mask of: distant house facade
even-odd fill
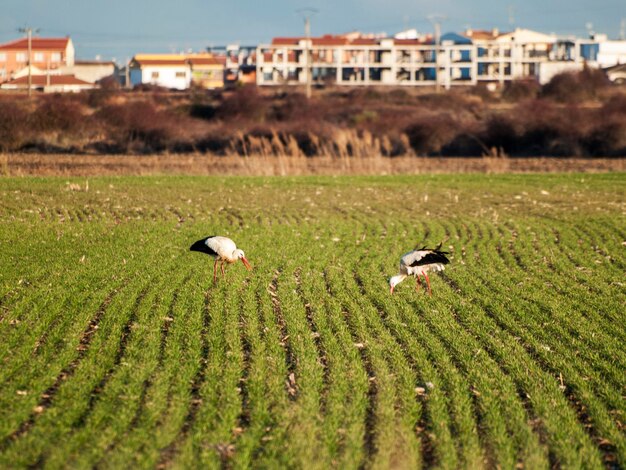
[[[141,54],[134,57],[130,64],[130,82],[132,86],[144,84],[159,86],[170,89],[181,90],[189,89],[192,85],[207,89],[223,87],[226,67],[226,58],[207,53],[202,54]]]
[[[145,85],[153,85],[173,89],[183,90],[189,88],[191,80],[191,70],[184,55],[174,54],[141,54],[135,56],[130,64],[130,81],[133,86],[144,84]]]
[[[196,54],[187,56],[187,61],[189,65],[191,73],[191,85],[205,89],[215,89],[224,87],[226,64],[226,56],[215,57],[209,54]]]
[[[256,84],[256,54],[257,46],[228,45],[226,46],[212,46],[207,48],[208,52],[217,57],[222,57],[225,59],[224,86],[237,83],[248,84]]]
[[[621,64],[626,64],[626,40],[609,40],[599,43],[597,59],[601,67],[609,67]]]
[[[31,65],[43,71],[54,71],[64,66],[70,66],[74,65],[75,59],[75,51],[72,41],[69,37],[63,38],[45,38],[33,37],[31,41]],[[0,45],[0,83],[13,79],[16,73],[28,66],[28,39],[23,38]]]
[[[60,74],[67,75],[73,75],[79,79],[89,83],[96,83],[105,78],[112,77],[117,78],[118,68],[114,61],[94,61],[76,60],[73,65],[65,65],[60,67],[59,70]]]
[[[329,35],[307,39],[302,37],[274,38],[270,45],[262,45],[257,48],[257,84],[263,86],[306,84],[309,74],[313,83],[330,83],[347,86],[376,85],[406,86],[441,85],[446,87],[482,83],[502,84],[515,79],[531,77],[545,84],[554,74],[567,70],[581,70],[585,63],[596,67],[600,42],[596,39],[563,39],[518,27],[513,32],[501,33],[497,30],[485,31],[467,31],[462,34],[450,33],[441,36],[437,45],[432,36],[390,37],[377,37],[354,34],[335,36]]]

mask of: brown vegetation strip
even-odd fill
[[[119,155],[24,154],[0,154],[0,164],[6,176],[91,176],[124,175],[182,174],[199,175],[294,175],[381,174],[459,173],[516,173],[539,172],[626,172],[626,158],[503,158],[481,157],[474,158],[452,157],[400,157],[392,158],[376,156],[350,158],[347,165],[336,158],[322,157],[249,157],[227,156],[223,157],[197,154],[187,155],[149,155],[141,156]]]

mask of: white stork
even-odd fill
[[[224,278],[225,276],[224,263],[234,263],[238,260],[241,260],[247,269],[251,270],[252,268],[245,256],[244,252],[236,247],[234,241],[229,238],[221,236],[210,236],[197,241],[190,246],[190,251],[197,251],[215,257],[214,270],[214,282],[217,282],[217,268],[218,262],[221,262],[221,271]]]
[[[419,290],[419,276],[422,275],[426,279],[429,294],[432,295],[429,278],[427,272],[430,271],[440,271],[444,270],[444,265],[449,263],[449,259],[446,256],[448,252],[441,251],[441,242],[435,249],[429,249],[425,247],[415,249],[401,256],[399,274],[390,278],[389,282],[390,286],[390,293],[393,294],[395,286],[401,282],[408,276],[416,276],[416,290]]]

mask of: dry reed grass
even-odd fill
[[[113,155],[98,155],[0,154],[0,166],[4,175],[17,176],[86,176],[109,175],[153,175],[157,174],[290,176],[303,175],[350,175],[357,174],[368,175],[442,173],[514,173],[537,172],[626,172],[626,158],[504,158],[493,157],[473,158],[451,157],[420,157],[408,156],[391,158],[379,156],[365,156],[360,158],[323,155],[316,157],[305,157],[294,155],[270,156],[252,153],[244,157],[233,155],[223,157],[200,154],[150,155],[141,156]]]

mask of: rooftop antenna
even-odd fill
[[[430,21],[434,28],[435,40],[435,83],[436,93],[440,93],[439,72],[439,55],[441,32],[441,23],[447,19],[446,15],[436,14],[431,14],[426,17]]]
[[[306,81],[306,95],[307,99],[311,99],[311,90],[312,72],[310,52],[311,32],[311,17],[318,13],[317,9],[309,7],[305,7],[297,10],[298,13],[303,17],[305,25],[305,59]]]
[[[508,8],[508,21],[511,28],[513,30],[515,26],[515,9],[514,5],[509,5]]]
[[[32,63],[31,59],[32,53],[32,36],[33,32],[38,33],[41,29],[34,29],[31,27],[18,28],[20,29],[17,31],[27,34],[28,42],[28,54],[27,58],[28,74],[28,97],[31,98],[32,94]]]

